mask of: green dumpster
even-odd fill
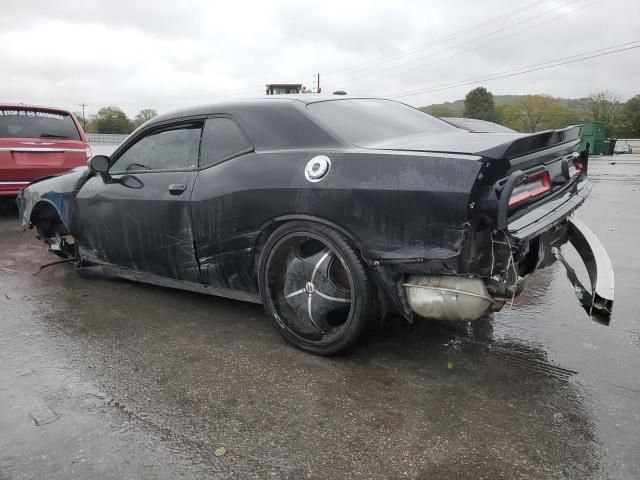
[[[592,142],[590,150],[590,155],[602,155],[604,150],[604,141],[599,141],[594,139],[593,144]]]
[[[583,125],[582,138],[582,142],[579,148],[579,152],[585,149],[588,142],[590,146],[589,151],[589,155],[600,155],[607,152],[605,148],[605,136],[606,124],[602,122],[590,121],[579,121],[575,123]]]

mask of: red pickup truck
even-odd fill
[[[19,104],[0,104],[0,197],[14,197],[32,181],[47,176],[58,174],[86,164],[87,159],[91,157],[91,150],[85,134],[78,120],[71,112],[55,108],[34,106]]]

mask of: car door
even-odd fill
[[[199,282],[200,276],[194,249],[190,208],[190,199],[197,173],[203,122],[192,121],[160,126],[150,130],[139,137],[123,150],[118,150],[110,162],[109,175],[104,178],[98,175],[90,178],[76,195],[79,233],[77,240],[81,257],[99,262],[176,279]]]
[[[255,150],[252,143],[234,120],[226,116],[217,116],[207,119],[203,133],[200,162],[201,170],[195,183],[191,204],[194,229],[194,240],[197,251],[203,284],[237,290],[249,290],[253,280],[251,268],[246,268],[253,263],[252,239],[240,232],[237,236],[224,233],[230,231],[235,232],[238,225],[244,222],[243,216],[247,213],[235,209],[233,196],[227,195],[225,185],[234,184],[238,180],[233,177],[243,170],[230,168],[234,162],[242,162],[243,156]],[[244,168],[252,168],[252,162],[245,157]]]

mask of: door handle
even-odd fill
[[[187,184],[173,184],[169,185],[168,189],[171,195],[179,195],[183,193],[187,188]]]

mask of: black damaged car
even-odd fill
[[[607,253],[589,229],[571,216],[590,193],[587,151],[576,152],[582,131],[580,125],[533,134],[468,132],[404,104],[385,99],[302,95],[220,103],[158,116],[140,127],[110,157],[95,155],[87,167],[31,183],[17,198],[23,225],[33,227],[54,253],[75,263],[79,273],[90,272],[263,304],[279,332],[294,345],[316,354],[329,355],[347,348],[391,311],[402,316],[469,321],[500,308],[520,293],[529,275],[561,258],[560,246],[572,241],[587,266],[591,284],[578,290],[587,312],[609,314],[613,301],[613,274]],[[574,271],[568,267],[570,278],[579,284]]]

